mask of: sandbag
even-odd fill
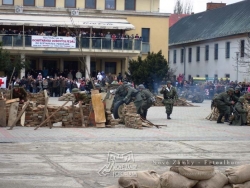
[[[124,188],[144,188],[161,188],[160,185],[160,176],[154,171],[140,171],[136,172],[136,177],[120,177],[118,180],[119,185]]]
[[[247,182],[243,183],[245,184],[237,184],[233,185],[233,188],[250,188],[250,181]]]
[[[223,188],[224,186],[224,185],[228,184],[228,178],[222,173],[218,171],[216,171],[215,175],[211,178],[207,180],[203,180],[198,182],[194,188]]]
[[[240,166],[227,169],[225,172],[228,177],[230,183],[233,184],[242,184],[248,181],[250,181],[250,164],[246,165],[244,165]]]
[[[181,175],[187,178],[194,180],[207,180],[211,178],[215,175],[214,167],[212,166],[180,166],[176,167],[171,167],[170,170],[180,174]]]
[[[161,188],[191,188],[199,181],[193,180],[191,180],[175,172],[169,171],[164,173],[160,176],[160,180]]]

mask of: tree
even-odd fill
[[[148,53],[146,59],[142,60],[142,58],[138,56],[137,60],[130,60],[129,63],[129,67],[128,69],[130,74],[128,75],[127,75],[134,83],[138,85],[143,83],[151,90],[153,90],[154,86],[154,82],[155,83],[159,84],[160,83],[167,77],[169,69],[168,63],[164,56],[162,55],[162,51],[157,52],[159,53]]]
[[[176,0],[175,6],[174,9],[174,13],[177,14],[191,14],[193,9],[193,5],[192,4],[190,1],[186,1],[185,5],[182,1],[183,0]]]
[[[3,49],[2,46],[1,42],[0,45],[0,70],[3,70],[5,74],[9,79],[11,75],[14,68],[15,67],[16,74],[17,73],[19,73],[23,68],[28,69],[29,69],[30,65],[30,62],[31,61],[22,59],[20,54],[16,55],[11,55],[8,51]]]

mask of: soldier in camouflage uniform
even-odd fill
[[[167,119],[171,119],[170,116],[172,114],[174,102],[178,99],[178,96],[176,91],[174,87],[171,86],[171,82],[169,80],[167,83],[167,87],[163,86],[161,91],[160,92],[162,95],[163,93],[164,101],[163,99],[163,104],[164,104],[166,109]]]
[[[126,95],[127,95],[127,91],[126,88],[127,82],[124,82],[123,84],[119,86],[116,90],[115,95],[113,102],[114,105],[117,101],[119,101],[123,100]]]
[[[77,105],[79,102],[80,101],[84,102],[82,103],[84,104],[88,104],[90,101],[90,97],[85,93],[81,93],[79,89],[78,88],[74,88],[73,90],[72,88],[72,94],[74,94],[75,100],[73,103],[75,105]]]
[[[224,123],[221,121],[224,115],[225,118],[225,122],[229,122],[230,111],[230,107],[232,104],[233,106],[235,102],[230,100],[232,99],[231,98],[234,92],[235,91],[231,88],[230,88],[226,91],[228,92],[225,92],[218,94],[214,101],[215,101],[215,103],[219,111],[219,116],[217,120],[217,123]]]
[[[248,104],[249,106],[250,104],[250,93],[246,93],[244,96]]]
[[[27,93],[23,87],[19,87],[19,84],[15,84],[13,89],[12,90],[12,96],[13,100],[15,98],[19,98],[20,100],[19,102],[20,104],[26,102],[27,100]]]
[[[247,116],[248,110],[246,109],[244,109],[244,104],[243,104],[245,100],[245,98],[244,97],[240,97],[238,101],[235,106],[234,118],[232,122],[229,124],[233,125],[237,125],[241,126],[243,125],[247,125]]]
[[[138,88],[140,91],[142,99],[143,99],[141,107],[141,117],[144,119],[146,119],[148,109],[152,106],[155,101],[154,95],[147,89],[144,89],[146,88],[142,85],[139,85]]]
[[[124,103],[129,104],[133,99],[133,101],[135,105],[137,110],[137,114],[141,114],[141,111],[142,99],[141,95],[139,91],[133,88],[128,84],[127,84],[125,88],[126,88],[127,94],[124,98],[123,101]]]

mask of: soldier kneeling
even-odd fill
[[[27,93],[23,87],[19,87],[19,84],[15,84],[13,89],[12,90],[12,98],[15,99],[13,98],[18,98],[20,99],[19,103],[21,104],[27,101]]]
[[[90,101],[90,100],[89,96],[85,93],[81,93],[79,89],[78,88],[74,88],[73,90],[72,88],[72,94],[74,95],[75,99],[76,100],[72,103],[75,105],[77,105],[79,102],[80,101],[84,102],[83,103],[83,104],[91,102]]]
[[[247,125],[247,116],[248,110],[246,109],[244,109],[244,105],[243,103],[245,102],[245,98],[244,97],[240,97],[238,101],[235,106],[233,114],[234,114],[234,118],[230,124],[231,125],[237,125],[241,126],[243,125]]]

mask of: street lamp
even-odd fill
[[[238,62],[239,58],[239,52],[236,52],[236,56],[237,64],[237,77],[236,75],[237,82],[238,84],[238,66],[239,60]]]

